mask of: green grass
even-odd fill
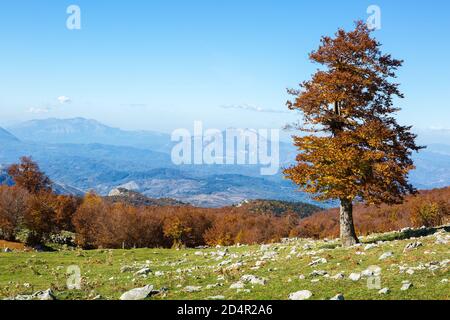
[[[220,260],[210,254],[219,250],[215,248],[200,250],[193,249],[177,250],[155,249],[72,251],[61,251],[49,253],[24,252],[0,253],[0,298],[12,297],[21,294],[31,294],[36,291],[52,288],[58,299],[91,299],[99,294],[103,299],[118,299],[123,292],[149,284],[154,285],[155,289],[167,288],[166,292],[152,297],[149,299],[206,299],[211,296],[223,296],[227,299],[287,299],[290,293],[302,290],[310,290],[313,294],[312,299],[328,299],[342,292],[347,300],[358,299],[431,299],[448,300],[450,296],[449,284],[441,281],[450,277],[448,264],[434,271],[428,269],[416,270],[414,274],[400,273],[398,265],[413,267],[433,262],[441,262],[450,258],[448,245],[435,243],[436,239],[435,235],[428,235],[417,240],[405,239],[386,242],[375,248],[365,251],[363,247],[341,248],[336,241],[324,241],[293,240],[288,243],[271,245],[269,251],[275,250],[279,254],[257,270],[251,269],[264,254],[258,246],[229,247],[227,256]],[[368,289],[366,278],[355,283],[347,278],[351,272],[360,272],[375,264],[382,268],[381,287],[390,287],[391,293],[387,295],[379,295],[377,289]],[[251,292],[241,292],[229,288],[231,284],[239,280],[245,273],[267,279],[266,286],[246,284],[245,288]],[[70,265],[77,265],[81,269],[82,279],[82,290],[68,290],[66,286],[67,277],[66,270]],[[135,264],[148,264],[152,272],[147,278],[136,276],[131,272],[121,272],[121,266]],[[326,270],[331,276],[341,271],[346,275],[345,279],[339,280],[323,277],[312,278],[309,274],[314,270]],[[243,262],[243,266],[235,270],[227,270],[217,265],[224,260],[230,260],[234,263]],[[412,241],[420,241],[424,245],[415,250],[403,253],[404,246]],[[375,239],[391,239],[400,238],[397,232],[397,238],[390,234],[362,239],[367,242],[371,242]],[[308,266],[314,257],[326,258],[328,263],[315,266]],[[413,282],[413,287],[407,291],[400,291],[403,279]],[[199,292],[188,293],[183,291],[184,286],[203,286]],[[379,256],[388,251],[393,251],[394,257],[380,261]],[[289,255],[293,247],[297,247],[297,253],[301,256]],[[207,284],[224,284],[207,290]],[[312,246],[311,250],[304,250],[303,245],[308,243]],[[155,276],[156,271],[164,271],[164,276]],[[365,252],[365,255],[356,255],[357,251]],[[300,280],[298,275],[304,275],[306,279]],[[195,255],[201,251],[205,256]],[[319,283],[310,281],[319,278]],[[225,280],[217,280],[221,275]]]

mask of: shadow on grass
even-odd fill
[[[397,232],[385,234],[370,240],[371,241],[363,242],[366,244],[375,243],[380,241],[384,241],[405,240],[407,239],[428,236],[434,234],[440,230],[445,230],[446,232],[450,232],[450,226],[442,226],[440,227],[435,227],[416,229],[409,229],[402,232]]]
[[[440,230],[445,230],[446,232],[450,232],[450,225],[445,226],[435,227],[416,229],[410,229],[400,232],[392,232],[381,235],[374,238],[368,241],[361,241],[361,244],[369,244],[376,243],[380,241],[385,241],[404,240],[421,237],[428,236],[436,233]],[[325,244],[319,247],[319,249],[335,249],[343,246],[340,244],[332,243],[334,244]]]

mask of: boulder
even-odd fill
[[[154,291],[153,292],[153,287],[152,285],[148,285],[140,288],[136,288],[126,292],[121,295],[120,300],[143,300],[150,296]]]
[[[359,273],[352,273],[349,275],[349,279],[356,282],[357,280],[358,282],[361,278],[361,274]]]
[[[393,257],[393,252],[386,252],[382,254],[379,258],[379,260],[384,260],[388,258]]]
[[[294,292],[296,293],[291,293],[289,296],[289,300],[307,300],[311,298],[312,296],[313,295],[311,291],[307,290],[301,290],[303,291]]]
[[[331,300],[344,301],[345,299],[343,294],[337,294],[337,295],[330,299]]]

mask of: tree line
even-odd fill
[[[52,242],[53,236],[66,231],[74,235],[76,245],[86,249],[105,248],[155,248],[187,247],[244,244],[254,244],[276,242],[286,237],[322,238],[339,237],[339,209],[333,209],[318,213],[303,219],[299,217],[298,213],[286,212],[280,215],[279,212],[260,211],[248,206],[217,208],[200,208],[189,206],[136,206],[124,203],[114,203],[94,193],[89,193],[82,197],[59,195],[53,193],[50,180],[30,158],[23,157],[20,164],[12,165],[8,171],[14,182],[15,186],[0,186],[0,239],[11,241],[20,241],[31,246]],[[450,208],[450,188],[421,192],[419,196],[409,196],[404,204],[392,206],[384,205],[378,207],[359,205],[355,206],[355,223],[357,232],[361,234],[390,231],[410,226],[436,226],[448,223]]]

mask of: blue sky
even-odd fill
[[[338,27],[351,28],[354,20],[367,19],[367,7],[373,3],[381,8],[382,28],[374,34],[384,45],[384,50],[406,61],[398,76],[407,97],[399,104],[404,109],[399,115],[400,122],[422,128],[449,128],[450,69],[448,33],[450,29],[450,5],[448,1],[380,1],[346,0],[342,1],[188,0],[115,1],[99,0],[0,0],[0,125],[8,125],[29,119],[55,117],[59,118],[82,117],[97,119],[107,124],[128,129],[143,129],[169,132],[178,127],[192,127],[194,120],[203,120],[206,127],[278,128],[296,118],[296,114],[286,112],[285,103],[288,97],[285,90],[308,78],[317,67],[309,62],[307,54],[318,46],[320,36],[333,34]],[[81,30],[66,29],[67,7],[76,3],[81,9]],[[60,103],[58,97],[70,97],[70,102]]]

